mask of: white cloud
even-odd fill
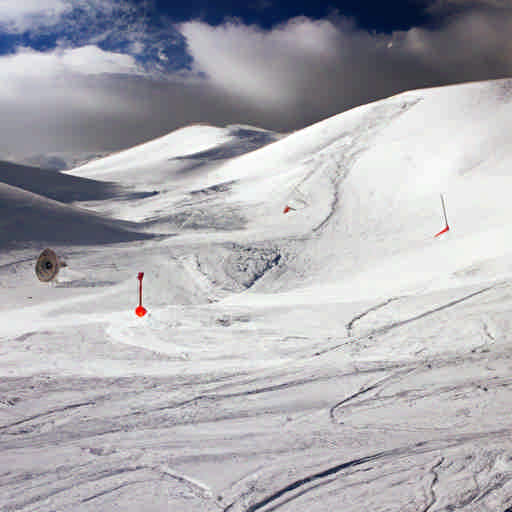
[[[314,111],[319,116],[409,89],[466,81],[506,77],[512,75],[512,47],[509,36],[512,31],[512,14],[470,11],[450,19],[437,30],[414,29],[389,35],[372,33],[357,28],[352,21],[338,17],[322,20],[316,20],[300,17],[268,30],[232,21],[215,27],[202,22],[194,21],[182,24],[180,30],[187,40],[188,50],[193,59],[195,72],[199,75],[205,74],[213,87],[256,105],[291,115],[292,110],[301,111],[305,119],[313,116]]]
[[[24,15],[33,14],[38,14],[52,10],[58,12],[62,12],[66,6],[65,0],[25,0],[18,2],[11,0],[0,0],[0,16],[3,18],[16,18]]]
[[[166,52],[181,41],[173,25],[166,17],[158,20],[153,7],[133,0],[0,0],[0,32],[26,33],[25,44],[30,47],[32,41],[56,41],[55,45],[61,49],[69,48],[74,49],[85,48],[82,60],[79,53],[74,53],[73,58],[77,65],[81,61],[85,66],[91,58],[96,62],[107,59],[106,55],[92,55],[95,46],[115,52],[133,56],[140,65],[145,65],[148,71],[152,69],[162,74],[166,68],[173,69],[178,67],[161,56],[169,56]],[[99,68],[110,67],[111,63],[99,64]],[[148,23],[146,18],[149,14],[152,18],[152,22]],[[114,64],[119,65],[120,57],[116,57]],[[130,67],[130,63],[125,61],[123,65]],[[21,5],[16,6],[16,1]]]
[[[51,146],[55,149],[66,140],[75,139],[72,143],[87,147],[91,138],[91,130],[82,132],[81,126],[88,125],[92,119],[97,119],[97,133],[103,133],[99,124],[102,119],[118,119],[133,116],[137,109],[133,99],[119,91],[125,76],[141,76],[139,69],[131,56],[107,52],[92,46],[73,49],[58,49],[51,52],[39,52],[29,49],[19,49],[15,54],[0,56],[0,68],[2,76],[0,83],[0,110],[2,114],[0,125],[1,151],[19,154],[20,148],[25,149],[25,156],[44,151]]]
[[[78,42],[84,45],[87,40],[93,44],[104,37],[120,35],[121,26],[125,33],[125,37],[133,37],[132,31],[140,33],[139,9],[133,0],[0,0],[0,29],[5,32],[18,33],[26,32],[33,36],[41,32],[47,34],[53,31],[59,35],[63,34],[68,43]]]
[[[44,129],[47,123],[53,124],[58,120],[76,118],[79,126],[79,116],[87,118],[91,116],[104,115],[122,116],[134,109],[128,100],[110,87],[106,87],[104,82],[98,81],[98,77],[119,76],[112,74],[121,73],[135,75],[140,71],[130,56],[107,52],[95,47],[89,46],[84,48],[61,50],[44,53],[22,48],[15,54],[0,57],[0,69],[2,73],[0,84],[0,109],[3,113],[2,125],[8,131],[9,119],[14,120],[18,111],[20,119],[13,123],[28,122],[32,125],[32,134]]]
[[[15,32],[27,30],[34,25],[40,25],[44,23],[56,23],[60,16],[65,12],[70,9],[70,4],[68,0],[23,0],[19,1],[13,0],[0,0],[0,23],[4,28]]]
[[[79,48],[57,49],[47,52],[41,52],[26,48],[18,48],[17,53],[0,56],[0,67],[3,77],[0,83],[0,89],[18,81],[24,81],[39,78],[49,79],[59,77],[65,77],[71,73],[90,75],[113,73],[138,74],[142,72],[132,56],[124,54],[105,51],[93,45],[88,45]]]
[[[93,45],[89,45],[78,48],[62,50],[62,52],[55,52],[60,65],[71,71],[87,74],[116,73],[134,74],[143,73],[132,56],[119,53],[105,51]]]
[[[142,55],[146,49],[145,44],[139,41],[134,41],[136,42],[131,43],[129,47],[129,50],[131,54],[136,55]]]
[[[167,80],[158,81],[142,72],[132,56],[111,52],[90,45],[73,49],[59,49],[49,52],[39,52],[25,48],[19,49],[15,54],[0,56],[0,144],[0,158],[21,160],[32,155],[56,152],[83,153],[124,148],[161,135],[178,127],[205,119],[215,122],[243,121],[251,110],[214,92],[204,84],[188,81],[184,73],[176,80],[168,75]]]
[[[265,31],[254,26],[247,26],[240,23],[227,23],[221,26],[213,27],[205,23],[195,21],[182,24],[180,30],[187,40],[189,53],[193,56],[196,71],[206,73],[215,86],[256,102],[263,102],[270,106],[287,104],[294,101],[301,86],[301,80],[316,67],[315,62],[325,63],[330,60],[336,59],[338,50],[343,41],[345,34],[327,20],[315,21],[302,17],[291,20],[287,23],[269,31]],[[350,33],[355,29],[347,24],[346,29]]]

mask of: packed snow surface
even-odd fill
[[[61,174],[0,162],[0,282],[4,323],[0,328],[0,511],[295,511],[506,512],[512,510],[512,450],[510,405],[512,401],[512,207],[512,79],[408,92],[352,110],[285,136],[248,126],[192,126]],[[67,263],[54,284],[39,283],[33,270],[38,255],[48,245]],[[138,319],[138,273],[143,271],[143,303],[149,314]],[[449,232],[433,236],[445,227],[440,194],[446,202]]]

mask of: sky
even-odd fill
[[[127,148],[189,124],[201,122],[220,126],[242,123],[282,132],[293,131],[348,109],[407,90],[470,81],[512,77],[512,0],[350,0],[325,3],[315,0],[301,1],[250,0],[243,5],[232,1],[190,0],[179,6],[164,0],[0,0],[0,158],[18,161],[35,155],[92,153]]]

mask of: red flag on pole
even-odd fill
[[[435,237],[437,237],[441,235],[442,234],[443,234],[450,230],[449,226],[446,226],[445,228],[435,235]]]

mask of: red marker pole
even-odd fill
[[[147,311],[142,305],[142,282],[144,274],[143,272],[139,272],[138,276],[139,284],[139,304],[137,308],[135,310],[136,315],[140,317],[143,317],[147,312]]]
[[[444,217],[445,223],[445,228],[435,235],[435,237],[437,237],[445,233],[450,230],[447,218],[446,209],[443,195],[441,193],[441,199]]]

